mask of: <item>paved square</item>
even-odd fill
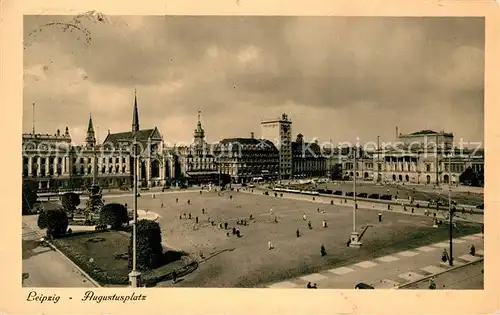
[[[361,262],[356,264],[355,265],[362,268],[368,268],[373,267],[377,265],[378,264],[371,261],[363,261],[365,262]]]
[[[327,277],[322,275],[318,273],[314,273],[316,274],[311,274],[306,276],[300,277],[303,280],[308,282],[312,282],[319,281],[325,279],[327,279]]]
[[[453,262],[453,267],[459,266],[463,265],[463,263],[459,261],[456,260],[456,258]],[[448,260],[447,262],[442,262],[441,260],[440,265],[447,268],[450,268]]]
[[[414,272],[408,272],[398,275],[398,277],[402,278],[410,282],[418,280],[424,278],[425,276],[421,274]]]
[[[390,262],[399,260],[399,258],[392,256],[388,255],[390,256],[386,256],[378,258],[376,259],[383,262]]]
[[[422,268],[420,269],[429,273],[434,274],[442,272],[446,270],[446,269],[432,265]]]
[[[409,251],[406,251],[398,253],[398,255],[405,257],[413,257],[419,254],[419,252]]]
[[[438,249],[435,247],[427,246],[423,246],[416,249],[417,250],[423,252],[430,252]]]
[[[285,282],[276,283],[269,286],[269,288],[277,288],[281,289],[290,288],[295,288],[299,287],[299,285],[289,281],[285,281]]]
[[[337,268],[328,270],[330,272],[339,275],[343,275],[354,271],[355,270],[347,267],[341,267]]]
[[[481,259],[480,258],[480,257],[469,255],[471,254],[468,254],[464,255],[457,257],[462,260],[468,261],[469,262],[473,262]]]
[[[460,239],[453,239],[453,243],[459,244],[467,242],[465,241],[467,240]]]

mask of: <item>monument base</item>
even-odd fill
[[[359,237],[360,236],[358,232],[354,231],[352,233],[351,231],[349,246],[350,247],[358,248],[362,246],[362,244]]]
[[[138,271],[131,271],[128,276],[129,276],[129,280],[131,288],[132,287],[139,287],[140,285],[140,279],[141,273]]]

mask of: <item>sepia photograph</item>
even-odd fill
[[[22,161],[22,288],[241,288],[280,289],[484,290],[485,126],[485,17],[252,16],[182,15],[110,15],[93,11],[72,15],[23,15]]]

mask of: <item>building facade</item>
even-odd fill
[[[170,178],[174,180],[178,180],[192,184],[217,184],[219,180],[219,175],[216,160],[213,151],[213,145],[205,142],[205,133],[201,123],[200,111],[199,110],[197,126],[194,132],[193,142],[187,146],[180,146],[167,149],[167,156],[169,172]]]
[[[284,179],[288,179],[292,177],[292,122],[288,117],[288,115],[284,113],[279,119],[267,120],[261,122],[261,138],[271,141],[278,150],[279,152],[279,178]]]
[[[255,139],[253,135],[249,138],[236,138],[224,139],[217,144],[214,148],[214,152],[217,157],[217,165],[222,176],[229,176],[232,183],[244,183],[256,180],[275,180],[279,178],[280,156],[279,151],[271,141],[264,139]]]
[[[458,185],[461,175],[469,168],[478,173],[484,173],[484,151],[453,148],[453,133],[435,132],[428,130],[424,130],[408,135],[400,135],[396,146],[375,149],[371,152],[366,152],[357,159],[356,177],[360,179],[383,182],[402,183],[406,182],[426,185],[452,184]],[[342,166],[344,175],[353,177],[353,160],[350,156],[343,161]]]
[[[96,140],[92,117],[89,118],[87,132],[84,145],[73,145],[68,127],[63,135],[58,129],[54,135],[30,133],[22,135],[23,161],[23,180],[33,180],[37,182],[40,190],[75,189],[83,189],[91,186],[95,179],[97,184],[104,188],[130,187],[132,182],[132,171],[134,155],[132,151],[132,144],[137,140],[137,149],[140,160],[138,167],[138,176],[141,186],[150,187],[156,185],[163,185],[166,171],[166,165],[163,152],[163,140],[157,128],[140,130],[137,103],[137,97],[135,97],[132,129],[130,132],[114,133],[109,132],[106,138],[102,144],[98,144]]]
[[[328,172],[327,159],[324,155],[323,151],[317,142],[305,142],[302,134],[298,134],[295,142],[292,142],[292,173],[294,178],[321,177],[326,176]]]

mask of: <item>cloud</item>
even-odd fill
[[[51,131],[66,125],[72,129],[85,130],[90,111],[103,139],[109,127],[112,131],[130,130],[134,88],[138,90],[141,128],[159,126],[166,140],[186,141],[192,138],[198,109],[203,110],[203,121],[207,136],[214,141],[224,137],[247,136],[252,130],[258,134],[260,120],[287,112],[294,121],[294,130],[312,138],[332,139],[373,138],[375,134],[392,139],[396,125],[409,132],[421,129],[448,129],[461,137],[483,140],[482,121],[484,117],[484,18],[392,18],[358,17],[164,17],[109,16],[103,22],[93,16],[78,23],[68,16],[27,16],[24,22],[25,38],[24,63],[24,131],[31,129],[31,102],[37,102],[37,126]],[[65,23],[73,23],[78,27],[67,29],[61,27]],[[468,128],[464,121],[474,121],[474,128]],[[82,142],[84,137],[79,133],[75,141]],[[90,34],[91,41],[87,43],[85,34]]]

